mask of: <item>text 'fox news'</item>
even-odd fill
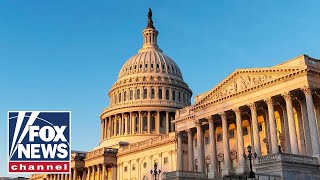
[[[8,147],[8,173],[70,173],[71,169],[70,163],[71,157],[71,112],[67,111],[10,111],[8,114],[8,136],[9,140]]]

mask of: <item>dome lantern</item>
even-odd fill
[[[151,50],[155,50],[161,52],[163,51],[158,47],[157,42],[158,31],[157,31],[153,25],[152,15],[152,11],[149,7],[148,18],[148,24],[146,28],[142,33],[144,39],[142,48],[139,51],[139,53]]]

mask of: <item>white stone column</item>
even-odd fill
[[[141,111],[139,111],[139,131],[138,129],[139,134],[142,134],[142,129],[143,127],[142,126],[143,122],[142,115]]]
[[[320,158],[320,147],[318,133],[317,127],[314,110],[314,105],[312,95],[312,91],[310,87],[306,87],[304,88],[303,89],[304,94],[305,92],[306,102],[308,114],[309,123],[310,131],[312,146],[312,156]]]
[[[277,136],[277,132],[275,119],[274,112],[273,102],[272,98],[267,98],[266,101],[268,108],[269,124],[270,128],[271,142],[271,152],[272,154],[276,154],[279,153],[279,149]]]
[[[135,130],[136,124],[135,118],[132,112],[130,112],[131,127],[131,134],[135,134]]]
[[[77,180],[77,176],[78,176],[76,168],[74,168],[73,171],[73,180]]]
[[[168,134],[170,132],[169,125],[169,113],[170,112],[166,111],[166,133]]]
[[[117,120],[116,115],[113,120],[113,125],[114,123],[113,128],[113,136],[116,136],[117,134]]]
[[[87,173],[85,169],[83,169],[82,180],[86,180],[86,175],[87,177],[86,173]]]
[[[108,122],[106,117],[104,120],[104,139],[108,138],[107,137],[108,131]]]
[[[115,165],[113,165],[111,169],[112,173],[112,180],[117,180],[117,166]]]
[[[151,113],[152,112],[148,111],[147,124],[147,133],[150,134],[151,132],[150,122],[151,120]]]
[[[165,94],[165,92],[166,90],[164,86],[162,88],[162,99],[166,99]]]
[[[315,106],[316,115],[317,119],[317,123],[318,133],[319,137],[318,137],[320,140],[320,102],[316,105],[318,106]],[[319,97],[320,99],[320,95],[318,95]]]
[[[86,179],[88,180],[91,180],[91,168],[89,167],[87,167],[88,173],[87,177],[88,176]]]
[[[251,138],[253,138],[254,144],[254,152],[258,155],[256,156],[261,156],[261,149],[260,138],[258,124],[257,114],[256,107],[255,103],[254,103],[247,105],[250,107],[252,120],[252,133]]]
[[[112,137],[113,135],[113,128],[114,124],[112,122],[112,116],[109,116],[109,129],[110,129],[109,133],[109,137]]]
[[[312,151],[311,138],[309,124],[308,113],[307,111],[306,100],[301,100],[301,109],[303,125],[303,130],[305,144],[306,148],[306,152],[307,156],[312,156]]]
[[[123,134],[128,135],[129,134],[129,130],[128,129],[129,125],[128,118],[129,120],[128,115],[124,115],[125,125],[125,133]]]
[[[228,134],[229,133],[228,129],[228,125],[227,118],[224,112],[222,113],[220,113],[222,123],[223,135],[223,143],[224,161],[224,169],[222,169],[222,176],[226,176],[230,174],[231,167],[230,156],[230,148]]]
[[[188,154],[189,166],[189,170],[190,172],[194,172],[194,158],[193,143],[193,133],[191,129],[189,129],[187,130],[188,136]]]
[[[237,140],[237,144],[238,152],[237,150],[238,158],[238,164],[237,173],[239,174],[243,174],[245,171],[246,163],[245,165],[245,160],[243,156],[244,152],[244,145],[243,136],[242,125],[241,110],[239,108],[235,108],[234,111],[236,116]]]
[[[101,142],[104,138],[104,122],[105,121],[101,120]]]
[[[291,149],[291,153],[294,154],[298,155],[299,153],[297,137],[295,124],[294,117],[292,101],[291,96],[289,92],[288,92],[283,95],[285,99],[286,103],[287,115],[289,131],[290,144]]]
[[[211,164],[210,168],[210,172],[208,173],[208,177],[211,179],[215,179],[217,176],[217,152],[216,148],[215,131],[214,120],[212,116],[207,117],[207,118],[209,125],[209,131],[210,145],[209,149],[210,148],[209,152],[210,156],[210,164]]]
[[[204,153],[203,136],[202,123],[198,121],[196,122],[197,132],[197,143],[198,147],[197,148],[199,157],[198,160],[198,172],[204,172],[204,166],[205,160]]]
[[[120,136],[123,135],[124,135],[124,113],[121,114],[120,123]]]
[[[102,178],[100,179],[105,180],[106,178],[106,165],[104,164],[102,164]],[[130,167],[129,166],[129,168],[130,168]]]
[[[177,132],[177,135],[178,139],[177,137],[178,143],[178,170],[181,171],[183,170],[183,150],[182,143],[182,139],[181,135],[182,137],[182,132]]]
[[[101,168],[99,163],[97,166],[97,180],[101,180]]]
[[[95,166],[96,165],[92,166],[92,180],[96,180],[96,170]],[[97,178],[97,180],[98,180],[98,179]]]
[[[155,91],[154,95],[154,99],[158,99],[159,96],[158,93],[159,86],[155,86],[154,89],[154,93]],[[157,69],[156,67],[155,69]]]
[[[285,107],[282,106],[283,112],[283,116],[284,122],[283,121],[284,128],[285,144],[284,151],[282,152],[289,154],[291,153],[291,151],[290,136],[289,127],[288,122],[289,124],[287,109],[285,104]]]
[[[155,130],[156,134],[159,134],[160,132],[160,111],[157,111],[157,113],[155,123]]]

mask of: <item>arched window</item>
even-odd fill
[[[154,99],[155,95],[155,91],[153,87],[151,90],[151,99]]]
[[[128,92],[124,91],[124,101],[128,100],[127,99],[127,93]]]
[[[130,100],[134,99],[133,98],[133,90],[130,90]]]
[[[158,99],[162,99],[162,90],[163,89],[159,88],[158,93]]]
[[[178,101],[181,102],[181,92],[178,92]]]
[[[143,98],[146,99],[147,99],[147,91],[146,87],[143,91]]]
[[[137,94],[136,98],[139,99],[140,99],[140,89],[137,89]]]
[[[119,97],[118,102],[121,102],[121,93],[119,93]]]
[[[166,100],[169,100],[169,91],[170,90],[166,89]]]

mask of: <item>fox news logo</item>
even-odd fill
[[[8,112],[8,118],[9,122],[8,127],[8,136],[9,140],[8,147],[8,154],[9,158],[8,163],[8,173],[70,173],[71,144],[70,139],[70,129],[71,113],[62,111],[53,112],[33,111],[30,112],[22,111],[16,112]]]

